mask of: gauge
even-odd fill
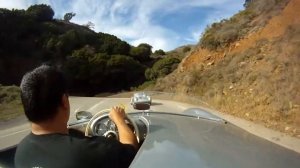
[[[100,122],[101,123],[96,124],[95,129],[95,133],[99,136],[103,136],[108,130],[108,128],[104,123]]]
[[[110,119],[107,123],[107,128],[112,131],[117,131],[115,123],[112,121]]]

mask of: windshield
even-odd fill
[[[134,93],[134,96],[139,97],[143,97],[148,96],[143,92],[141,93]]]

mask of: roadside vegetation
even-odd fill
[[[256,0],[247,0],[245,4],[245,9],[232,17],[213,24],[207,28],[195,49],[180,65],[176,71],[162,78],[158,78],[153,86],[148,86],[153,90],[180,93],[185,95],[189,95],[200,99],[216,110],[262,124],[270,128],[281,131],[293,136],[300,138],[300,82],[300,63],[299,54],[300,24],[297,22],[298,16],[291,12],[299,10],[296,6],[289,6],[289,11],[284,11],[288,3],[295,0],[268,0],[264,1]],[[281,23],[285,21],[284,25],[275,23]]]
[[[132,46],[113,35],[93,31],[94,24],[88,21],[83,25],[78,25],[71,22],[73,17],[77,15],[71,12],[65,14],[64,18],[60,19],[53,18],[54,12],[50,6],[41,4],[31,6],[26,10],[16,10],[0,9],[0,74],[0,83],[4,85],[18,85],[24,73],[43,63],[54,65],[59,67],[65,71],[69,81],[71,93],[75,94],[92,96],[100,92],[126,90],[141,84],[145,81],[145,70],[152,67],[153,64],[161,59],[161,57],[152,58],[152,46],[145,43],[140,44],[137,46]],[[153,54],[160,55],[165,54],[164,50],[158,50]]]
[[[143,84],[143,86],[156,83],[153,81],[170,73],[175,69],[182,58],[191,50],[192,46],[186,46],[183,53],[182,49],[166,52],[160,49],[152,52],[152,46],[143,42],[137,46],[132,46],[113,35],[100,32],[95,32],[93,29],[95,25],[89,21],[83,25],[78,25],[71,22],[73,17],[76,17],[76,13],[70,12],[65,14],[63,18],[53,18],[55,13],[51,7],[43,4],[29,6],[26,10],[11,9],[11,10],[0,8],[0,75],[1,93],[0,120],[6,120],[18,116],[22,110],[20,105],[19,90],[15,85],[19,85],[22,77],[26,72],[42,64],[47,64],[56,66],[60,68],[65,72],[69,85],[71,95],[92,96],[100,93],[134,89]]]
[[[150,57],[155,60],[145,71],[145,77],[146,81],[142,84],[137,87],[131,87],[131,90],[146,90],[144,89],[151,90],[155,85],[157,80],[162,78],[166,76],[176,70],[178,66],[184,57],[185,57],[194,49],[194,45],[186,45],[177,48],[168,52],[164,52],[163,50],[156,50]]]
[[[280,9],[284,8],[289,1],[283,0],[266,0],[262,1],[256,0],[246,0],[244,5],[246,9],[239,12],[230,18],[228,19],[224,19],[219,22],[214,23],[207,27],[201,38],[199,43],[201,48],[205,48],[211,50],[218,50],[226,48],[224,47],[229,47],[230,44],[236,41],[241,39],[247,35],[264,27],[267,23],[270,18],[276,15],[278,15],[281,10]]]
[[[0,122],[7,121],[16,117],[24,114],[23,112],[23,108],[21,102],[20,95],[20,91],[19,87],[15,86],[4,86],[0,85]]]

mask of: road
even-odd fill
[[[282,133],[274,131],[257,124],[238,118],[215,111],[198,106],[174,101],[164,100],[158,99],[154,99],[150,109],[152,111],[180,113],[185,110],[189,108],[200,108],[204,109],[208,111],[249,132],[265,139],[294,151],[300,153],[300,139],[288,136]],[[70,112],[70,116],[69,123],[76,121],[75,113],[79,111],[88,111],[94,114],[104,109],[107,109],[117,105],[124,105],[126,108],[126,112],[133,112],[135,111],[130,104],[130,98],[115,98],[79,97],[70,97],[70,103],[71,107]],[[0,151],[6,149],[19,143],[22,138],[27,135],[30,131],[30,126],[28,122],[21,120],[23,121],[12,127],[1,129],[0,127]]]

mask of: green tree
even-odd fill
[[[87,87],[89,91],[96,92],[100,90],[105,90],[106,88],[113,89],[129,89],[132,85],[141,83],[140,81],[144,79],[143,75],[145,70],[144,66],[137,61],[132,58],[128,56],[120,55],[114,55],[110,56],[105,53],[95,53],[95,49],[89,46],[86,46],[78,50],[75,50],[72,55],[68,58],[66,68],[69,76],[70,76],[72,83],[76,83],[76,86],[83,86]]]
[[[39,4],[37,5],[33,5],[29,7],[26,11],[26,15],[27,14],[32,17],[36,20],[40,22],[47,21],[51,21],[53,19],[54,13],[53,9],[48,5],[43,4]]]
[[[79,25],[71,24],[57,20],[53,20],[53,16],[52,9],[46,5],[35,5],[26,10],[14,10],[0,9],[0,82],[5,83],[18,84],[23,75],[28,69],[32,69],[37,66],[42,62],[46,62],[55,65],[62,65],[71,83],[70,91],[75,93],[79,92],[83,94],[92,95],[105,90],[110,92],[113,88],[117,91],[123,89],[128,89],[136,84],[142,83],[145,79],[145,66],[136,59],[128,55],[131,47],[127,42],[121,40],[115,36],[103,33],[97,33]],[[140,55],[144,55],[148,56],[151,51],[151,45],[143,44],[136,48],[144,50]]]
[[[68,57],[66,66],[67,72],[72,81],[72,83],[74,83],[79,86],[82,85],[80,86],[92,87],[91,90],[95,87],[99,87],[104,86],[105,82],[105,78],[106,74],[105,73],[107,60],[110,58],[107,54],[103,53],[95,53],[95,49],[92,47],[87,45],[82,48],[78,50],[75,50],[70,57]]]
[[[148,80],[155,80],[156,79],[158,75],[157,74],[155,70],[154,72],[151,68],[147,68],[145,72],[145,78]]]
[[[158,78],[163,77],[167,75],[176,69],[178,65],[180,62],[180,60],[176,58],[169,57],[165,57],[165,58],[159,60],[151,67],[153,68],[148,68],[145,72],[145,76],[147,80],[154,80]]]
[[[104,52],[109,54],[112,55],[118,54],[121,55],[128,55],[130,49],[130,45],[127,43],[123,41],[116,37],[116,36],[104,33],[99,32],[98,35],[99,39],[103,42],[102,43],[99,49],[101,51],[99,52]]]
[[[77,13],[69,12],[71,13],[66,13],[64,16],[64,21],[70,22],[70,21],[76,14]]]
[[[143,51],[147,51],[145,53],[146,57],[149,57],[152,53],[152,46],[146,43],[142,43],[138,45],[138,48],[142,48],[145,50]]]
[[[157,50],[154,52],[154,55],[160,55],[161,56],[167,54],[161,49]]]
[[[46,27],[48,31],[52,33],[50,36],[46,37],[44,44],[44,47],[48,50],[50,50],[56,52],[60,52],[64,55],[71,55],[72,51],[77,50],[86,45],[94,46],[95,49],[97,49],[97,45],[101,44],[99,38],[93,32],[87,31],[83,31],[79,29],[70,29],[67,31],[61,33],[51,27],[50,28],[48,23]],[[53,32],[50,31],[53,30]]]
[[[143,43],[141,44],[136,47],[132,47],[130,50],[130,55],[135,59],[141,62],[144,62],[149,60],[150,58],[151,53],[152,55],[152,46],[148,45],[150,44]]]
[[[107,64],[108,72],[108,77],[110,80],[111,84],[112,84],[118,88],[129,88],[133,85],[138,84],[138,82],[145,78],[143,78],[145,67],[137,61],[132,58],[128,56],[120,55],[114,55],[108,60]]]

